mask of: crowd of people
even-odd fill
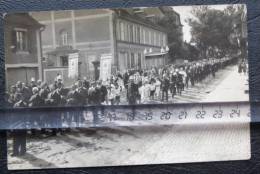
[[[179,65],[170,64],[159,68],[155,67],[145,70],[128,70],[123,73],[118,72],[105,81],[89,81],[85,78],[81,80],[77,80],[71,87],[65,87],[61,76],[58,74],[53,84],[48,84],[40,80],[36,81],[33,77],[29,85],[27,85],[20,81],[10,87],[10,89],[6,94],[7,106],[17,108],[24,107],[72,106],[99,105],[137,104],[144,104],[156,102],[168,102],[169,96],[173,98],[172,102],[174,102],[174,96],[177,95],[181,95],[183,90],[200,82],[209,76],[215,77],[215,73],[220,69],[232,63],[234,59],[226,58],[214,59],[186,63]]]
[[[20,81],[10,87],[10,89],[6,94],[6,101],[7,107],[21,108],[28,107],[42,107],[73,106],[100,105],[98,106],[107,105],[130,104],[130,105],[141,104],[147,104],[155,102],[163,103],[168,101],[171,96],[173,103],[175,95],[181,95],[183,90],[203,81],[206,78],[210,76],[214,78],[217,71],[237,61],[233,58],[223,58],[221,59],[214,59],[185,63],[178,65],[171,64],[160,67],[156,67],[144,70],[136,70],[132,69],[122,73],[118,72],[105,81],[90,81],[85,78],[81,80],[77,80],[71,87],[65,87],[61,76],[58,74],[53,84],[48,84],[39,80],[32,78],[30,84],[28,85]],[[79,127],[79,123],[84,120],[84,114],[82,111],[72,112],[61,111],[60,113],[44,114],[38,117],[28,117],[31,119],[24,121],[30,124],[30,127],[35,127],[35,123],[39,127],[51,128],[52,134],[55,135],[62,130],[52,128],[55,123],[57,127],[62,127],[62,124],[65,120],[69,125],[74,121]],[[15,156],[23,155],[26,151],[26,131],[14,131],[13,137],[14,141],[13,148]],[[98,112],[105,112],[101,109],[94,109],[92,110],[93,116],[93,123],[96,124],[99,122],[99,117]],[[44,135],[46,129],[41,129],[41,131]],[[31,129],[32,134],[35,134],[35,129]],[[52,125],[46,125],[49,121]]]

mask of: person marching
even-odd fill
[[[181,73],[177,70],[177,80],[176,78],[177,85],[176,83],[177,88],[177,92],[180,96],[181,95],[184,84],[183,86],[183,77]]]
[[[177,80],[177,74],[173,68],[170,75],[170,91],[172,95],[172,100],[176,94],[176,90]]]
[[[163,103],[166,99],[166,102],[168,102],[168,91],[170,86],[170,82],[166,74],[167,73],[163,74],[163,78],[161,83],[162,95],[162,101]]]

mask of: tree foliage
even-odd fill
[[[182,27],[181,25],[176,23],[176,17],[178,16],[172,15],[167,15],[158,21],[158,23],[159,25],[163,27],[167,30],[168,38],[169,55],[170,61],[173,61],[174,59],[183,57],[183,43],[182,36],[183,38]]]
[[[229,5],[226,9],[222,10],[211,9],[210,7],[206,6],[199,6],[197,7],[193,7],[192,12],[194,18],[189,18],[188,22],[191,27],[191,33],[192,37],[191,41],[201,52],[201,57],[204,58],[212,56],[213,57],[221,57],[227,54],[232,54],[234,51],[237,52],[239,48],[238,41],[240,41],[242,36],[241,25],[241,16],[244,10],[242,6],[234,7]]]

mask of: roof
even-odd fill
[[[152,20],[148,20],[148,18],[153,17],[151,13],[147,14],[142,14],[144,12],[140,12],[141,13],[139,14],[136,14],[137,11],[139,13],[139,11],[138,10],[142,11],[142,9],[115,9],[113,10],[116,11],[119,17],[126,20],[136,23],[138,23],[142,25],[145,25],[160,31],[167,32],[166,28],[163,27],[156,23],[151,21]],[[159,14],[159,12],[158,9],[156,12],[157,13]],[[160,14],[161,15],[163,15],[164,14]]]
[[[40,28],[45,26],[41,24],[33,18],[27,13],[10,13],[5,16],[5,23],[7,24],[24,25],[31,27]]]
[[[168,16],[168,17],[173,16],[178,19],[178,23],[175,25],[182,26],[180,19],[180,15],[171,7],[165,6],[162,7],[151,7],[143,8],[145,7],[130,8],[126,8],[114,9],[114,11],[116,11],[119,17],[133,22],[145,25],[147,25],[152,28],[165,32],[168,30],[159,24],[158,23],[161,19]]]

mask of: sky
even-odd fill
[[[191,34],[190,32],[191,28],[185,20],[188,18],[194,18],[194,17],[191,12],[192,8],[192,6],[173,6],[173,8],[176,12],[180,14],[181,22],[183,26],[183,40],[189,43],[191,39]],[[210,5],[210,8],[219,10],[223,10],[228,6],[226,5]]]

